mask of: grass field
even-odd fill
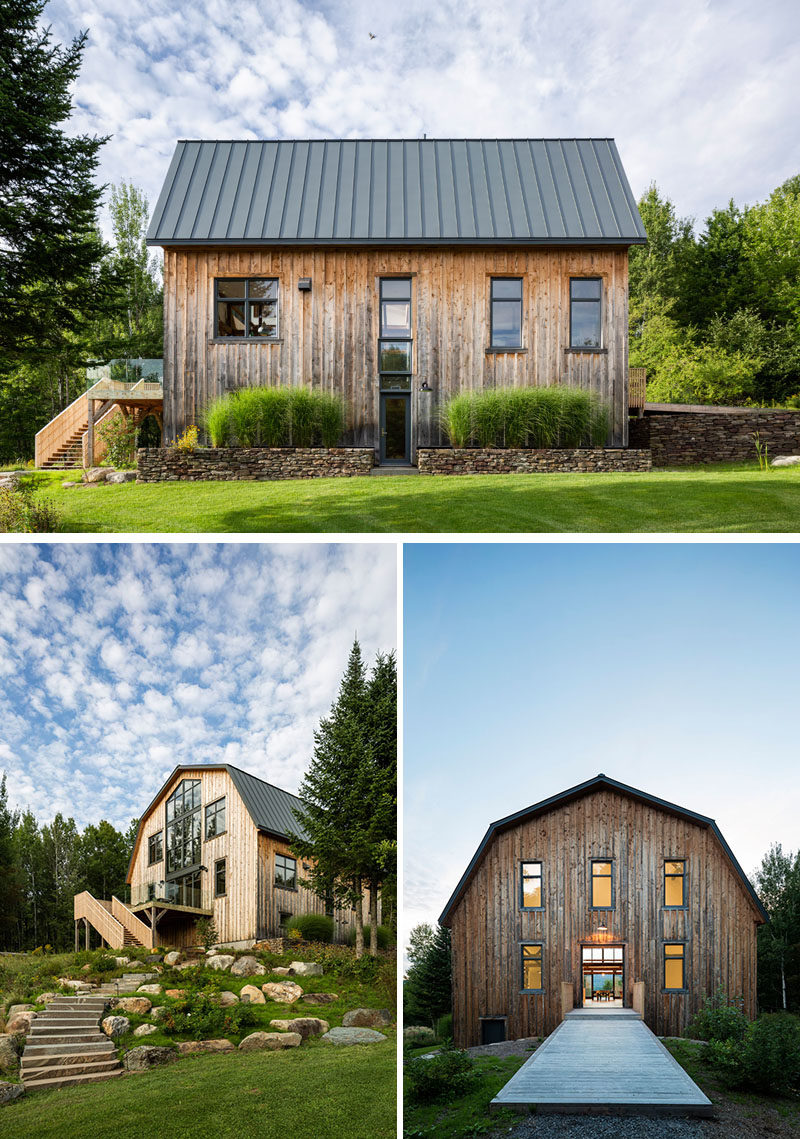
[[[760,471],[753,463],[625,474],[568,474],[330,479],[276,482],[129,484],[62,490],[63,473],[35,476],[62,512],[64,532],[359,533],[624,533],[628,532],[671,533],[788,533],[800,530],[800,467]]]

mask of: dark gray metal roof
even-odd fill
[[[647,237],[613,139],[549,139],[413,140],[267,140],[261,141],[179,140],[146,238],[151,245],[289,243],[447,244],[454,243],[639,244]]]
[[[691,811],[617,781],[602,773],[593,778],[493,823],[489,827],[476,852],[439,918],[440,924],[449,925],[451,913],[459,901],[495,835],[526,818],[535,816],[596,790],[607,788],[629,796],[709,828],[718,840],[763,920],[769,922],[769,917],[752,885],[742,869],[713,819]]]

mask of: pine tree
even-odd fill
[[[424,1021],[433,1026],[439,1017],[452,1010],[452,966],[450,929],[438,925],[435,931],[426,923],[411,931],[409,954],[410,963],[404,988],[404,1004],[406,1021]]]
[[[17,945],[18,921],[22,896],[15,847],[15,831],[19,821],[18,814],[9,808],[7,799],[6,776],[5,771],[0,779],[0,948],[7,950]]]

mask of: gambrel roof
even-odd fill
[[[509,243],[630,245],[646,242],[646,234],[613,139],[414,139],[406,140],[182,140],[178,142],[146,237],[149,245],[315,244],[468,244]]]
[[[742,869],[713,819],[686,809],[619,782],[602,773],[593,778],[493,823],[489,827],[476,852],[439,918],[440,924],[449,926],[451,913],[461,899],[495,835],[529,818],[533,818],[597,790],[611,790],[695,823],[709,829],[719,842],[724,852],[763,921],[769,921],[768,915],[749,880]]]

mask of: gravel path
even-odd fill
[[[523,1038],[516,1040],[508,1040],[492,1044],[471,1047],[465,1050],[471,1057],[482,1056],[504,1057],[518,1055],[527,1057],[539,1046],[539,1037],[532,1038]]]
[[[711,1136],[722,1138],[723,1134],[717,1124],[711,1123],[712,1131],[707,1130],[707,1121],[664,1117],[622,1116],[595,1116],[540,1115],[527,1118],[518,1125],[512,1125],[509,1130],[503,1129],[496,1134],[516,1139],[707,1139]]]

